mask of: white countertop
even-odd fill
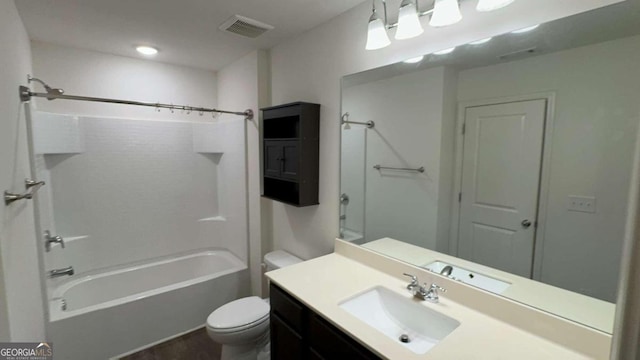
[[[440,303],[434,304],[413,299],[405,289],[406,281],[392,276],[339,254],[335,253],[267,273],[270,279],[293,296],[362,344],[384,358],[408,360],[414,359],[479,360],[521,360],[560,359],[564,360],[585,359],[589,357],[561,346],[553,342],[530,333],[455,302],[443,295],[440,299]],[[376,286],[383,286],[399,294],[459,321],[461,325],[427,353],[422,355],[415,354],[340,308],[338,303]]]

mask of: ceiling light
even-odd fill
[[[479,45],[484,44],[492,40],[492,37],[490,37],[479,40],[468,43],[471,45]]]
[[[439,27],[451,25],[456,23],[460,21],[462,17],[459,7],[458,0],[436,0],[434,8],[431,19],[429,24],[434,27]]]
[[[414,0],[402,0],[399,11],[398,26],[395,36],[397,40],[413,38],[423,33],[423,29],[420,23],[416,4]]]
[[[157,54],[158,53],[158,49],[148,46],[137,46],[136,49],[138,52],[144,55],[148,56],[152,56]]]
[[[411,58],[404,61],[404,63],[411,64],[418,63],[423,60],[424,56],[420,56],[412,58]]]
[[[444,55],[452,53],[456,48],[457,47],[454,47],[450,48],[438,51],[433,53],[433,54],[438,55]]]
[[[507,6],[514,2],[516,0],[479,0],[476,10],[480,12],[487,12],[499,9]]]
[[[373,12],[369,20],[368,27],[368,33],[367,37],[366,50],[374,50],[383,48],[389,45],[390,43],[386,29],[386,26],[382,19],[378,16],[374,8]]]
[[[539,25],[536,25],[524,28],[514,31],[511,32],[514,34],[520,34],[528,32],[533,30],[539,27],[541,25],[537,24]]]

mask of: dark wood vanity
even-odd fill
[[[271,343],[271,356],[272,360],[334,359],[367,360],[380,358],[297,300],[276,285],[271,284],[270,291],[271,312],[270,317]]]

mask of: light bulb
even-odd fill
[[[419,56],[417,57],[412,58],[405,60],[404,59],[404,63],[411,64],[418,63],[423,60],[424,56]]]
[[[144,55],[148,56],[152,56],[157,54],[158,53],[158,49],[148,46],[137,46],[136,49],[138,52]]]
[[[383,48],[389,45],[390,43],[384,22],[379,18],[374,10],[373,14],[370,18],[368,25],[368,33],[367,37],[366,50],[374,50]]]
[[[458,0],[436,0],[434,8],[431,19],[429,24],[434,27],[439,27],[451,25],[456,23],[460,21],[462,17],[459,7]]]
[[[453,48],[449,48],[434,52],[433,54],[438,55],[444,55],[452,53],[456,48],[457,47],[451,47]]]
[[[490,38],[486,38],[475,41],[468,43],[471,45],[479,45],[484,44],[492,40],[492,37],[488,37]]]
[[[520,34],[528,32],[533,30],[539,27],[541,25],[538,25],[540,24],[524,28],[517,30],[511,32],[514,34]]]
[[[398,25],[395,38],[399,40],[413,38],[423,33],[423,29],[420,23],[415,2],[412,0],[403,0],[399,12]]]
[[[476,10],[480,12],[487,12],[499,9],[507,6],[514,2],[516,0],[479,0]]]

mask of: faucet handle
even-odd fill
[[[446,289],[434,283],[433,282],[424,296],[424,299],[432,303],[438,303],[439,299],[438,290],[444,292],[448,291]],[[426,290],[426,282],[424,285]]]
[[[403,275],[411,278],[411,284],[409,285],[413,286],[418,285],[418,278],[414,275],[406,273],[403,273]]]

